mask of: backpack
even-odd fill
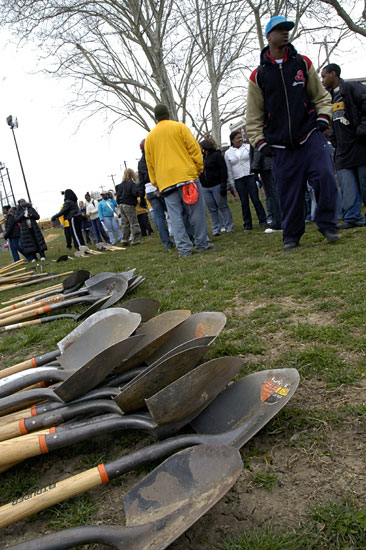
[[[307,85],[308,79],[308,69],[306,61],[305,61],[301,55],[301,54],[297,53],[296,55],[296,59],[299,69],[303,70],[305,77],[306,81],[306,85]],[[257,83],[261,90],[264,91],[263,87],[264,69],[264,64],[262,64],[257,66]]]

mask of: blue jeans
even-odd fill
[[[227,232],[233,232],[234,224],[231,212],[227,202],[227,197],[220,194],[220,184],[215,186],[206,188],[207,187],[202,187],[203,196],[209,212],[212,228],[213,235],[219,235],[221,232],[221,227],[223,226]]]
[[[150,203],[153,210],[153,219],[158,229],[161,241],[164,247],[168,249],[173,248],[173,244],[170,238],[167,226],[165,214],[166,207],[164,199],[162,197],[158,197],[153,193],[147,193],[146,197]]]
[[[8,241],[9,246],[14,262],[16,262],[20,260],[19,256],[18,252],[19,252],[24,255],[24,253],[21,245],[21,241],[20,237],[18,238],[9,238]]]
[[[271,170],[262,170],[260,174],[266,198],[266,205],[268,200],[270,208],[266,210],[270,210],[271,218],[272,219],[271,224],[275,229],[281,229],[281,215],[278,197],[277,192],[273,178]]]
[[[243,220],[244,222],[244,229],[252,229],[252,218],[249,203],[249,197],[250,197],[255,208],[260,225],[267,226],[266,217],[266,213],[262,204],[259,198],[258,190],[255,177],[254,175],[249,175],[238,179],[234,180],[235,187],[239,195],[241,203]]]
[[[99,218],[95,219],[91,220],[92,227],[96,238],[98,243],[102,241],[102,237],[109,244],[110,240],[108,236],[103,227]]]
[[[337,170],[338,181],[341,189],[342,199],[342,218],[344,222],[356,224],[363,224],[364,220],[361,211],[362,199],[366,205],[366,164],[358,167],[346,169]]]
[[[103,224],[104,223],[109,235],[110,240],[112,245],[115,244],[116,240],[114,236],[114,232],[116,234],[119,241],[122,242],[122,235],[118,222],[114,217],[115,216],[105,216],[103,220]]]
[[[189,205],[184,202],[182,187],[180,187],[168,195],[164,197],[170,219],[174,240],[180,257],[181,256],[191,255],[193,244],[198,251],[202,251],[210,248],[210,243],[207,232],[206,215],[205,204],[200,183],[196,180],[199,193],[199,199],[195,204]],[[189,226],[190,238],[186,229],[185,220]]]

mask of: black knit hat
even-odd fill
[[[154,111],[154,115],[156,120],[159,121],[170,118],[169,117],[169,112],[167,106],[163,104],[159,104],[155,106]]]

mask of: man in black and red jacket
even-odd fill
[[[289,32],[295,24],[280,15],[271,18],[264,30],[269,44],[261,53],[261,65],[250,75],[247,104],[247,132],[251,145],[259,150],[264,156],[273,156],[272,169],[281,209],[284,250],[289,250],[298,246],[301,237],[305,231],[305,194],[307,181],[314,189],[317,205],[315,220],[319,230],[330,243],[338,240],[336,207],[337,203],[337,189],[331,160],[323,132],[328,128],[332,107],[329,95],[324,89],[311,61],[306,56],[300,56],[289,41]]]
[[[342,193],[342,222],[339,228],[346,229],[364,225],[364,218],[361,212],[362,201],[366,206],[366,87],[359,81],[345,81],[340,77],[341,69],[339,65],[331,63],[324,68],[321,73],[323,86],[331,92],[333,106],[331,142],[335,148],[335,166]]]

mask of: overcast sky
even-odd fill
[[[27,198],[24,182],[20,168],[12,133],[5,120],[10,114],[18,118],[19,127],[14,130],[32,202],[43,218],[56,213],[63,201],[60,191],[71,187],[82,200],[86,191],[99,190],[102,185],[106,189],[113,189],[112,173],[116,184],[120,182],[125,160],[129,167],[135,168],[140,155],[139,142],[146,136],[146,132],[131,124],[123,123],[115,128],[111,134],[108,133],[108,127],[100,115],[85,122],[77,129],[83,114],[75,113],[69,115],[64,105],[71,96],[66,82],[37,74],[31,74],[35,69],[36,52],[26,48],[19,51],[7,41],[6,33],[0,33],[1,63],[0,86],[0,161],[5,164],[9,171],[16,200]]]
[[[72,97],[67,82],[32,73],[36,70],[37,52],[27,46],[18,51],[9,41],[9,37],[6,32],[0,30],[1,71],[0,78],[0,160],[9,170],[16,200],[27,197],[11,130],[6,123],[6,117],[10,114],[18,118],[19,126],[15,133],[32,202],[39,212],[42,219],[57,213],[63,201],[60,191],[71,187],[82,200],[86,191],[100,191],[101,186],[105,189],[114,188],[110,175],[114,174],[115,184],[120,183],[124,162],[135,170],[140,155],[139,142],[146,136],[146,132],[138,127],[127,122],[122,123],[109,134],[107,124],[100,115],[84,122],[78,130],[78,125],[82,117],[81,113],[68,114],[65,107],[66,102]],[[346,54],[332,57],[332,61],[342,64],[342,75],[346,78],[366,76],[365,70],[359,75],[361,44],[357,41],[356,49]],[[310,51],[301,48],[308,55],[312,55]]]

